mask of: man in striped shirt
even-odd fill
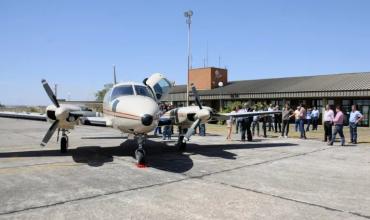
[[[332,138],[328,145],[333,145],[334,140],[335,142],[336,134],[338,133],[341,139],[341,146],[344,146],[345,142],[345,138],[343,132],[343,127],[344,115],[342,111],[341,112],[341,108],[338,104],[336,107],[336,113],[335,117],[333,121],[334,125],[334,130]]]

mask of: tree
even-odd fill
[[[1,104],[1,101],[0,103],[0,107],[5,107],[5,105]]]
[[[113,84],[106,84],[103,89],[97,91],[95,94],[96,101],[102,102],[106,93],[113,87]]]

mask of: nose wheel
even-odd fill
[[[179,136],[177,143],[177,148],[178,146],[179,151],[185,151],[186,149],[186,142],[184,140],[184,136]]]
[[[67,153],[69,143],[67,133],[66,135],[66,131],[64,128],[62,131],[62,135],[60,143],[60,152],[63,153]]]
[[[135,158],[139,166],[141,165],[145,165],[146,159],[145,161],[146,155],[144,148],[145,139],[145,135],[138,135],[137,138],[138,147],[135,152]]]

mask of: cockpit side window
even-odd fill
[[[113,100],[120,96],[133,95],[134,95],[134,91],[133,90],[132,85],[121,85],[123,86],[118,86],[114,88],[113,89],[111,97],[111,100]]]
[[[143,86],[135,85],[135,90],[137,95],[145,96],[153,98],[153,96],[151,92],[146,86]]]

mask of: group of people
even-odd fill
[[[155,136],[159,135],[162,135],[162,139],[164,140],[169,139],[167,140],[171,140],[172,134],[174,133],[172,125],[165,125],[163,128],[163,132],[161,126],[156,127],[155,132],[154,130],[154,134]],[[160,112],[160,116],[161,116],[166,112],[174,108],[172,105],[160,104],[159,106]]]
[[[268,130],[276,133],[280,132],[282,137],[286,138],[288,137],[290,121],[294,119],[296,132],[300,132],[300,139],[306,139],[306,132],[310,132],[310,128],[312,125],[312,130],[317,130],[318,128],[320,112],[316,107],[308,108],[301,103],[294,111],[289,104],[285,104],[281,114],[257,115],[250,117],[243,117],[237,118],[231,117],[226,121],[228,132],[226,139],[231,140],[232,128],[235,123],[236,133],[241,133],[241,141],[252,141],[252,137],[256,135],[260,137],[260,123],[262,123],[263,137],[267,137],[266,133],[268,124]],[[343,132],[344,118],[344,114],[342,111],[341,106],[337,105],[334,112],[330,107],[330,105],[327,105],[323,114],[324,140],[328,145],[332,146],[337,134],[341,137],[341,146],[345,145],[345,140]],[[350,143],[357,144],[357,127],[360,121],[363,120],[363,115],[357,110],[356,105],[352,105],[352,109],[349,116]],[[233,109],[232,113],[241,113],[259,111],[256,107],[253,108],[246,102],[243,106],[238,106]],[[274,106],[271,104],[266,111],[279,111],[279,105]]]
[[[332,145],[335,140],[337,134],[339,134],[341,141],[341,145],[344,146],[345,144],[345,138],[343,132],[344,119],[344,115],[342,111],[341,106],[337,105],[335,109],[336,115],[334,112],[327,104],[323,117],[325,134],[324,141],[328,143],[328,145]],[[357,127],[359,123],[364,117],[357,109],[356,105],[352,105],[349,120],[350,139],[350,143],[357,144]],[[334,131],[331,130],[334,125]]]

